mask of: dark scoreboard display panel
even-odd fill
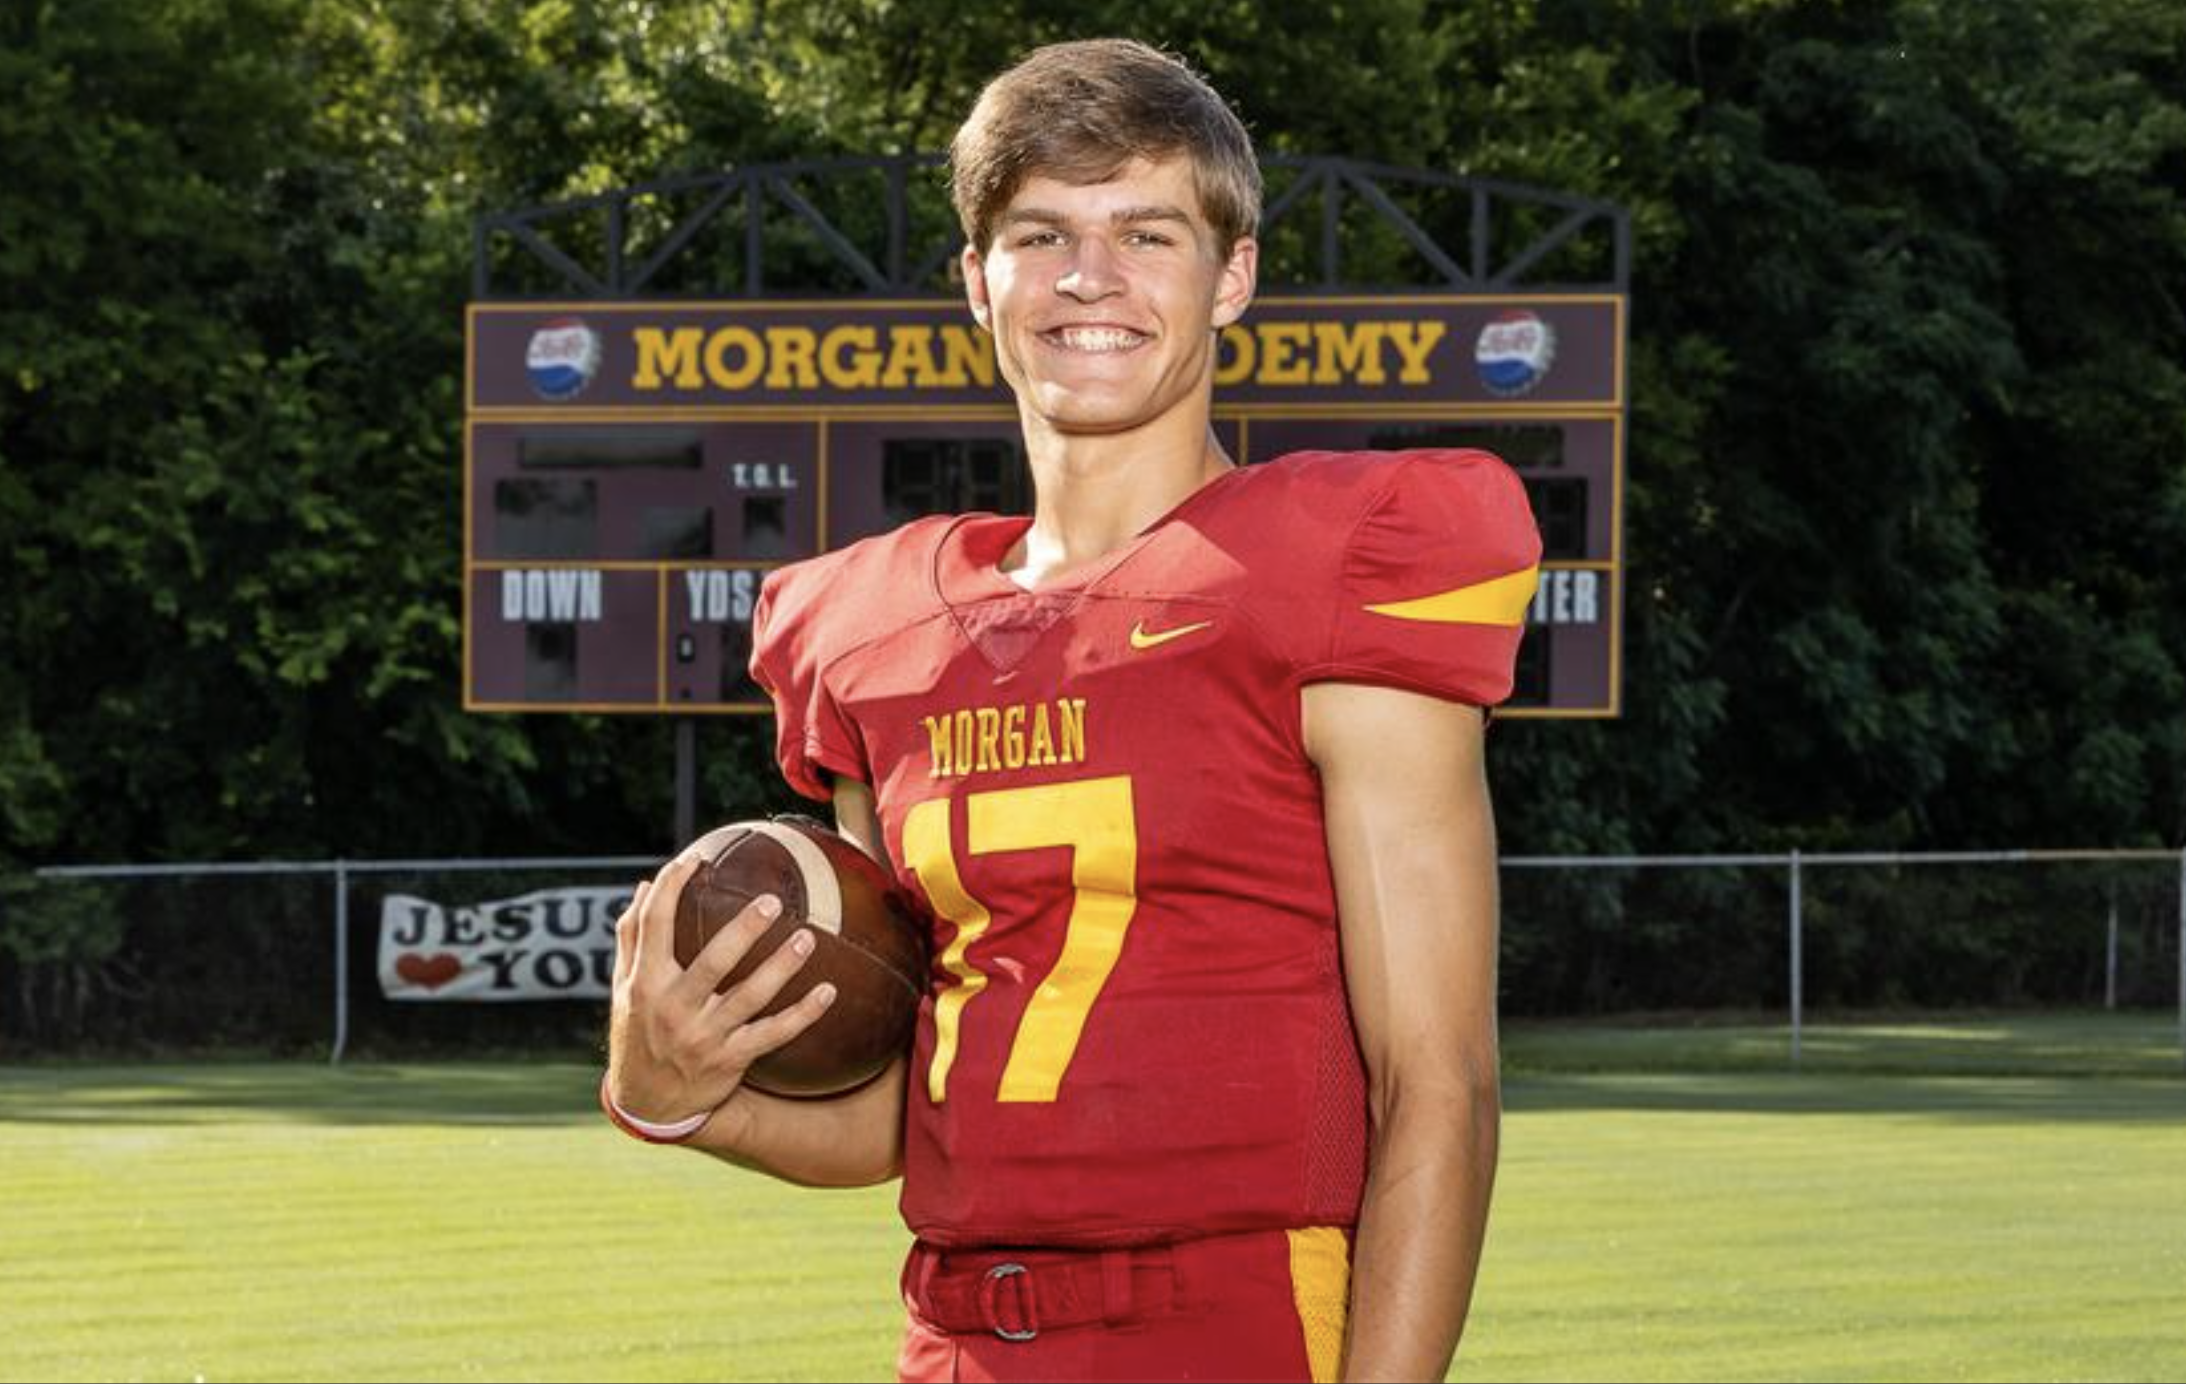
[[[1029,512],[1032,500],[1013,401],[996,374],[990,346],[957,300],[474,305],[470,310],[466,436],[465,707],[482,711],[754,713],[772,709],[748,675],[751,613],[765,572],[937,511]],[[1218,360],[1215,426],[1234,457],[1254,463],[1299,450],[1479,446],[1499,454],[1524,478],[1544,537],[1544,563],[1508,715],[1615,717],[1620,704],[1624,298],[1616,295],[1266,298],[1225,334]]]

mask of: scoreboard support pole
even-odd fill
[[[2111,886],[2108,904],[2105,959],[2105,1011],[2114,1011],[2117,1007],[2117,990],[2119,955],[2119,921],[2115,883]]]
[[[345,1054],[349,1028],[349,945],[350,923],[348,861],[338,859],[334,864],[336,900],[335,933],[335,1027],[330,1056],[330,1065],[340,1065]]]
[[[696,806],[695,717],[679,717],[675,723],[675,806],[674,839],[669,848],[671,853],[679,851],[695,838]]]
[[[1801,851],[1794,849],[1790,852],[1789,899],[1789,937],[1790,1062],[1794,1071],[1801,1067],[1804,1017],[1803,950],[1803,876]]]

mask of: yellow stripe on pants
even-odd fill
[[[1349,1246],[1346,1231],[1337,1227],[1313,1227],[1288,1231],[1294,1298],[1305,1340],[1312,1377],[1316,1384],[1331,1384],[1340,1376],[1347,1323],[1349,1265]]]

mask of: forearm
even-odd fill
[[[1491,1072],[1457,1088],[1392,1095],[1376,1133],[1353,1257],[1351,1326],[1344,1375],[1347,1380],[1441,1380],[1448,1370],[1463,1331],[1481,1257],[1498,1154],[1500,1105],[1497,1081]]]
[[[837,1188],[878,1185],[901,1175],[907,1061],[900,1059],[875,1080],[849,1094],[825,1100],[791,1100],[743,1088],[709,1120],[688,1145],[732,1164],[802,1186]]]

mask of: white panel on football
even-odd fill
[[[772,822],[750,823],[751,828],[775,841],[790,854],[804,880],[810,924],[839,937],[843,924],[843,901],[840,884],[832,865],[819,845],[796,828]]]

